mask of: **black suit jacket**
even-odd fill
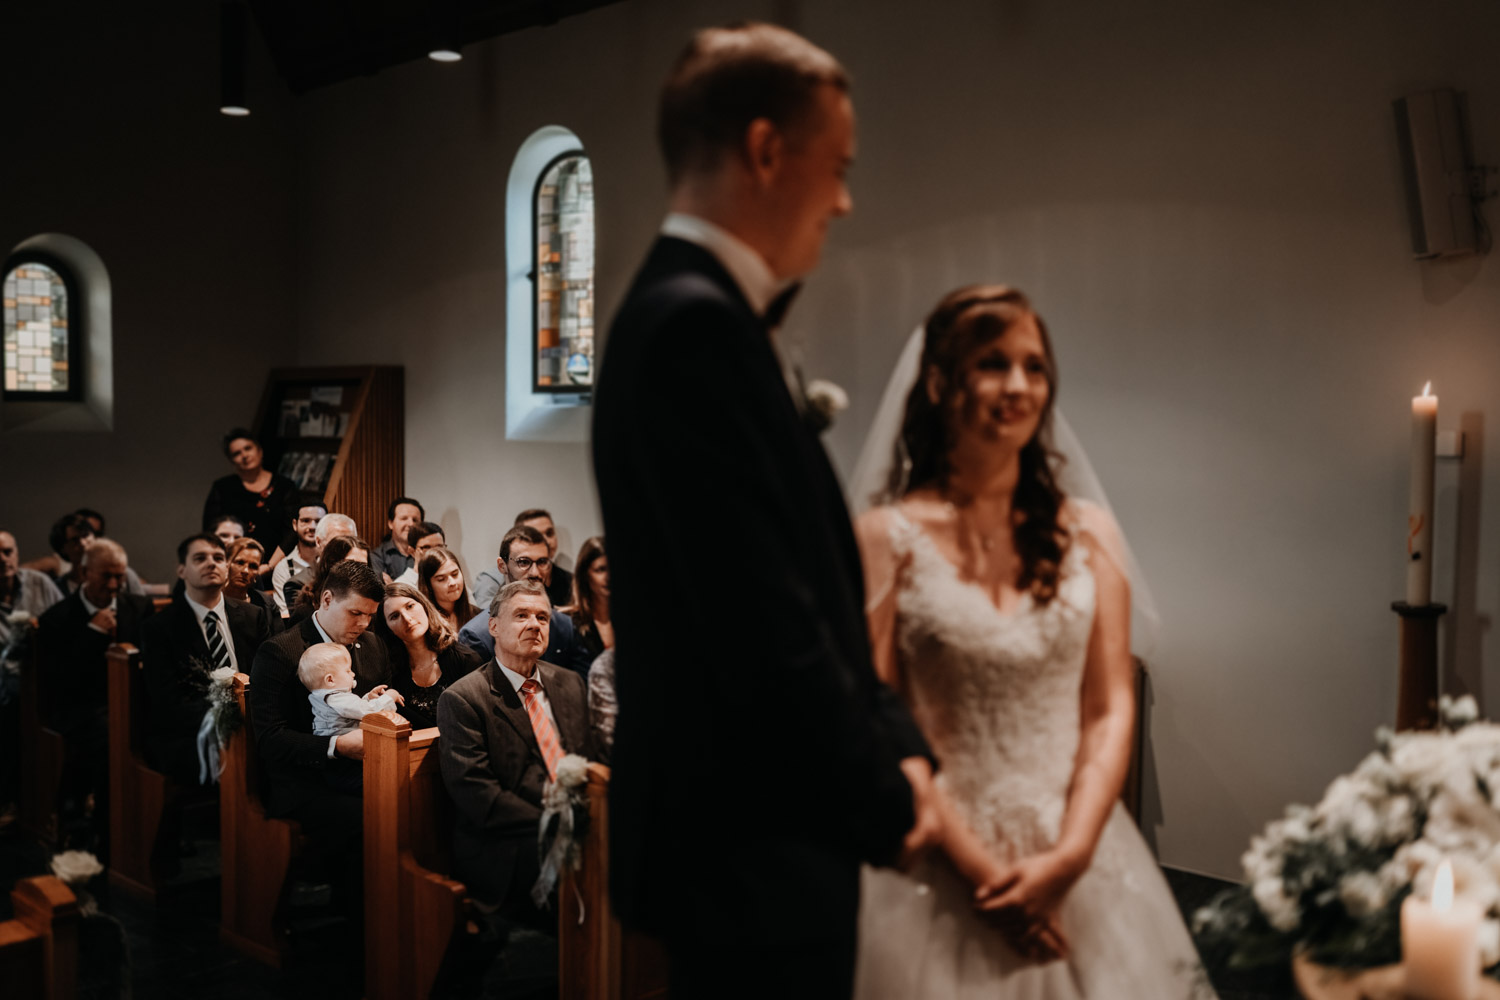
[[[488,663],[453,683],[439,698],[440,763],[445,785],[456,808],[453,854],[454,873],[478,899],[502,904],[526,897],[538,873],[537,842],[543,787],[547,779],[547,769],[522,699],[493,658]],[[587,755],[588,727],[586,686],[575,672],[542,661],[537,667],[564,751]]]
[[[142,624],[155,612],[151,599],[121,592],[116,598],[116,633],[110,636],[89,628],[90,614],[84,606],[79,591],[75,590],[40,616],[37,639],[41,666],[42,711],[49,724],[65,733],[108,711],[108,678],[105,654],[110,644],[117,642],[141,645]]]
[[[311,617],[263,642],[252,660],[249,708],[267,786],[265,790],[268,814],[278,817],[292,816],[305,804],[328,793],[323,771],[335,763],[327,754],[330,738],[313,735],[312,710],[307,690],[297,677],[298,662],[306,648],[323,641]],[[384,643],[375,634],[367,633],[350,649],[356,680],[355,694],[389,682],[389,666]]]
[[[197,778],[196,737],[208,705],[210,655],[205,635],[184,595],[178,594],[165,612],[147,621],[142,630],[142,662],[148,702],[149,744],[153,764],[179,780],[188,781]],[[239,671],[248,673],[260,644],[268,637],[268,625],[264,612],[253,604],[224,600],[224,612]]]
[[[930,754],[904,706],[873,674],[860,559],[839,483],[820,442],[798,413],[764,325],[714,255],[684,240],[660,238],[611,327],[592,416],[594,465],[609,548],[619,714],[612,756],[610,872],[613,905],[625,921],[672,937],[708,933],[761,944],[846,938],[854,932],[860,861],[890,862],[914,820],[911,791],[897,764],[905,756]],[[701,544],[719,540],[719,556],[705,561]],[[664,602],[671,602],[670,633],[664,633]]]

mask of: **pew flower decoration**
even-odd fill
[[[213,670],[209,673],[210,683],[209,700],[214,732],[220,751],[225,747],[230,737],[243,723],[243,717],[234,694],[233,681],[236,671],[231,667],[225,666]]]
[[[3,620],[5,640],[3,647],[0,647],[0,664],[10,673],[19,673],[19,653],[36,625],[36,621],[28,611],[17,609],[6,614]]]
[[[85,916],[93,916],[97,911],[97,903],[86,888],[89,881],[106,870],[96,856],[90,852],[78,850],[67,850],[52,856],[48,865],[52,874],[72,890],[79,904],[80,912]]]
[[[813,379],[806,385],[805,396],[807,407],[805,417],[815,432],[820,433],[832,427],[838,415],[850,406],[847,394],[838,384],[822,379]]]
[[[544,786],[538,843],[541,862],[540,874],[531,891],[533,901],[539,907],[546,907],[553,891],[564,870],[578,870],[582,861],[582,845],[588,831],[589,819],[587,788],[588,774],[588,761],[578,754],[566,754],[558,761],[555,778]]]
[[[1195,915],[1194,930],[1206,964],[1223,963],[1237,968],[1286,967],[1295,952],[1322,966],[1361,969],[1400,961],[1400,906],[1407,894],[1429,894],[1436,869],[1445,858],[1452,862],[1458,896],[1475,902],[1484,914],[1478,939],[1487,974],[1500,978],[1500,725],[1480,721],[1473,698],[1457,699],[1442,698],[1443,729],[1395,734],[1385,727],[1377,732],[1377,748],[1349,774],[1335,779],[1316,806],[1293,805],[1254,839],[1242,859],[1246,884],[1223,892]]]

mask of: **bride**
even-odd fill
[[[1105,508],[1063,495],[1049,443],[1058,375],[1045,327],[1022,293],[1003,286],[970,286],[947,295],[925,323],[919,364],[906,401],[883,504],[863,514],[856,525],[867,575],[868,611],[877,673],[906,698],[939,759],[944,848],[907,874],[869,868],[864,873],[856,996],[864,1000],[984,998],[1154,1000],[1212,995],[1165,879],[1119,800],[1128,767],[1135,715],[1130,590],[1123,540]]]

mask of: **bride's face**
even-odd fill
[[[1014,323],[999,337],[976,349],[966,361],[962,370],[963,387],[955,415],[957,436],[977,442],[1007,445],[1019,450],[1035,436],[1050,396],[1049,363],[1043,338],[1033,316],[1029,314]]]

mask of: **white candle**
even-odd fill
[[[1438,399],[1430,393],[1431,385],[1429,381],[1422,395],[1412,399],[1411,474],[1407,546],[1408,568],[1406,603],[1415,606],[1424,606],[1431,602],[1432,563],[1431,552],[1434,497],[1434,462]]]
[[[1477,937],[1481,914],[1478,906],[1472,902],[1454,899],[1451,862],[1444,861],[1438,870],[1431,902],[1411,896],[1404,901],[1401,912],[1401,932],[1406,994],[1418,1000],[1474,1000],[1478,993],[1480,966]]]

